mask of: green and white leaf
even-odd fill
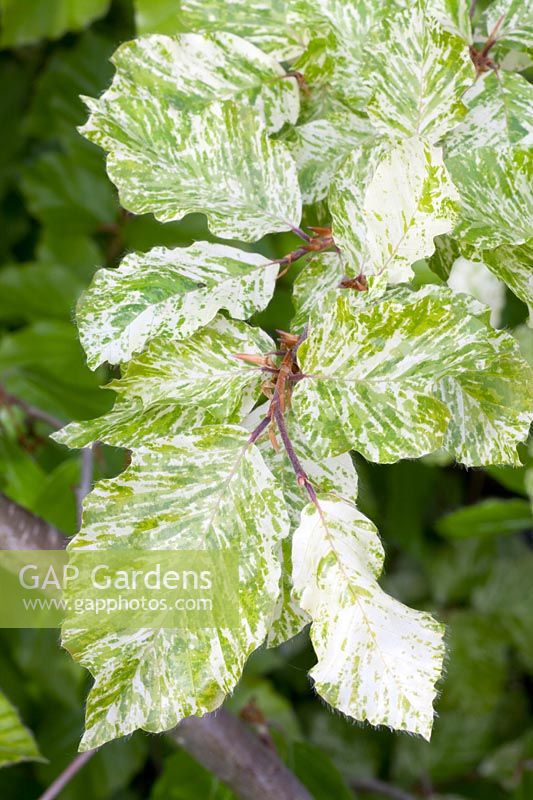
[[[433,701],[436,693],[435,684],[441,675],[444,653],[443,626],[427,613],[410,609],[385,593],[377,582],[383,567],[384,553],[375,527],[352,503],[327,496],[319,497],[321,512],[311,503],[303,510],[301,524],[293,538],[293,579],[295,592],[302,606],[312,617],[311,635],[318,662],[310,673],[319,695],[335,708],[358,720],[366,720],[375,725],[386,725],[397,730],[405,730],[430,738],[433,721]]]
[[[297,24],[306,31],[313,48],[313,39],[320,39],[324,54],[319,55],[319,48],[315,47],[316,51],[314,72],[320,73],[321,64],[326,75],[329,92],[333,94],[352,110],[361,109],[368,98],[371,90],[371,80],[366,66],[368,57],[367,50],[373,50],[375,35],[381,21],[387,14],[396,15],[405,4],[399,0],[391,0],[385,3],[360,0],[294,0],[293,5]]]
[[[528,306],[530,322],[533,326],[533,240],[520,245],[503,245],[493,250],[487,250],[483,252],[482,257],[484,262],[491,271],[509,287],[514,294]]]
[[[330,114],[326,119],[313,120],[294,129],[293,140],[289,142],[290,149],[296,162],[303,202],[307,204],[313,203],[325,198],[335,174],[351,150],[374,135],[371,126],[365,118],[346,113]]]
[[[533,88],[525,79],[518,75],[501,71],[492,71],[480,76],[472,88],[468,90],[463,99],[469,111],[464,119],[449,135],[446,140],[446,152],[448,156],[462,153],[469,153],[476,148],[486,146],[501,148],[517,145],[524,148],[533,144]]]
[[[90,287],[80,299],[77,310],[77,322],[81,341],[87,354],[89,366],[94,368],[105,361],[114,365],[127,360],[155,336],[178,339],[186,337],[211,321],[221,308],[226,308],[235,319],[245,319],[266,307],[274,292],[278,265],[257,254],[218,244],[199,242],[187,248],[155,248],[146,253],[128,254],[118,269],[104,269],[97,272]]]
[[[388,463],[401,459],[418,457],[444,446],[465,464],[496,463],[519,463],[516,445],[527,437],[533,409],[530,382],[533,374],[521,356],[511,335],[489,329],[485,309],[467,295],[457,295],[447,288],[429,285],[416,292],[399,288],[378,301],[363,303],[361,296],[342,295],[328,313],[311,320],[308,337],[299,350],[299,364],[309,378],[299,382],[293,392],[293,406],[305,436],[318,455],[358,450],[369,460]],[[516,388],[518,371],[521,375],[521,389]]]
[[[207,412],[194,406],[181,407],[177,405],[156,405],[150,408],[144,408],[141,401],[137,398],[130,399],[126,396],[117,400],[112,410],[103,416],[94,419],[77,422],[73,422],[51,435],[54,440],[71,448],[83,448],[95,442],[100,442],[117,447],[134,448],[149,444],[163,438],[168,438],[212,422]]]
[[[431,4],[428,4],[430,13],[432,13],[443,28],[453,34],[461,37],[470,45],[473,39],[470,12],[470,7],[471,3],[467,0],[432,0]]]
[[[115,100],[113,112],[101,113],[98,101],[89,101],[92,113],[86,125],[81,129],[85,136],[108,151],[107,169],[109,175],[118,188],[121,202],[126,209],[138,214],[150,212],[161,222],[176,220],[191,212],[206,213],[212,233],[222,237],[253,241],[270,232],[286,231],[300,222],[301,202],[295,162],[283,142],[269,140],[258,114],[251,108],[239,106],[232,102],[214,103],[199,114],[183,114],[167,100],[154,95],[142,96],[138,93]],[[120,123],[114,117],[120,107]]]
[[[484,147],[459,154],[447,160],[447,165],[461,196],[461,212],[454,236],[466,244],[475,246],[478,250],[495,248],[503,244],[522,244],[533,237],[533,150],[529,150],[510,147]]]
[[[60,37],[68,31],[78,31],[82,29],[95,19],[103,16],[107,12],[111,0],[48,0],[45,4],[16,0],[0,0],[0,12],[2,19],[2,28],[0,40],[0,47],[16,47],[34,42],[44,38],[55,39]]]
[[[292,2],[285,0],[226,0],[222,3],[218,0],[182,0],[177,15],[180,24],[191,30],[206,31],[230,31],[252,42],[259,48],[281,61],[291,60],[301,53],[307,44],[291,13]],[[136,0],[142,5],[153,4],[151,0]],[[176,4],[170,0],[175,9]],[[146,17],[148,10],[143,14]]]
[[[411,138],[389,147],[382,144],[378,153],[376,146],[370,151],[370,146],[356,150],[348,157],[336,178],[329,198],[335,239],[351,263],[352,269],[394,283],[410,280],[413,276],[411,265],[416,261],[432,254],[435,250],[434,237],[450,232],[457,221],[458,195],[443,162],[441,149],[432,146],[417,138]]]
[[[424,4],[417,0],[404,11],[386,18],[371,50],[367,51],[369,73],[372,77],[373,93],[367,107],[371,123],[381,132],[392,137],[422,136],[432,144],[438,141],[464,117],[465,110],[461,99],[464,92],[474,81],[475,73],[465,42],[442,28],[424,8]]]
[[[217,708],[239,680],[247,656],[264,641],[279,593],[280,568],[279,547],[289,528],[282,493],[255,446],[247,446],[248,432],[233,426],[210,426],[134,451],[132,464],[120,477],[99,483],[85,501],[82,529],[69,546],[71,550],[116,548],[156,550],[181,549],[216,550],[227,547],[239,553],[239,627],[229,629],[201,628],[196,631],[177,629],[108,631],[103,620],[101,629],[81,630],[69,627],[64,630],[64,643],[75,659],[92,672],[95,682],[88,699],[86,729],[81,748],[87,750],[140,728],[153,732],[169,729],[186,716],[202,714]]]
[[[295,310],[295,315],[291,323],[291,329],[300,333],[311,316],[322,313],[334,304],[336,297],[343,291],[338,287],[341,281],[349,271],[349,264],[345,264],[340,254],[326,252],[314,255],[306,261],[302,269],[293,283],[292,303]],[[354,277],[357,273],[349,276]]]
[[[4,693],[0,691],[0,767],[26,761],[43,760],[36,742],[32,734],[23,724],[20,719],[17,711],[7,699]]]
[[[533,3],[529,0],[494,0],[488,7],[484,13],[481,25],[483,33],[483,39],[487,38],[493,31],[499,19],[503,16],[503,20],[496,37],[496,42],[520,49],[533,50]]]
[[[128,399],[139,398],[145,408],[174,403],[180,406],[201,408],[210,413],[216,421],[237,421],[250,411],[257,400],[264,377],[260,367],[237,359],[236,354],[260,355],[274,350],[274,344],[268,335],[259,328],[253,328],[244,323],[217,316],[214,321],[187,339],[177,340],[162,336],[152,340],[144,352],[133,358],[125,367],[123,377],[107,385]]]
[[[89,107],[93,113],[106,120],[106,126],[114,125],[125,130],[129,127],[129,118],[134,104],[156,100],[176,115],[180,112],[199,113],[216,101],[232,100],[255,108],[270,132],[278,131],[285,123],[295,124],[299,113],[299,91],[296,79],[289,76],[273,57],[266,54],[244,39],[231,33],[218,32],[209,34],[186,33],[172,37],[160,35],[145,36],[121,45],[112,58],[117,71],[110,87],[98,100],[89,101]]]

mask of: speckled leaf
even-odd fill
[[[371,93],[372,77],[367,67],[368,53],[374,49],[376,36],[381,20],[388,15],[395,16],[407,4],[401,0],[388,0],[384,2],[373,0],[293,0],[296,18],[300,28],[306,31],[316,51],[313,60],[313,73],[326,79],[328,92],[338,98],[351,109],[361,109]],[[320,47],[316,47],[317,38],[321,43]],[[304,66],[304,75],[309,74]]]
[[[232,100],[255,108],[271,132],[278,131],[286,122],[295,124],[299,111],[299,92],[296,78],[288,76],[284,69],[270,56],[264,53],[249,42],[231,33],[218,32],[211,34],[183,34],[172,37],[160,35],[146,36],[120,45],[112,59],[117,71],[110,87],[98,100],[90,101],[90,108],[99,119],[104,118],[108,130],[114,125],[127,131],[134,103],[153,102],[154,97],[172,112],[200,112],[216,100]]]
[[[493,31],[500,18],[503,16],[503,20],[496,37],[497,43],[517,48],[529,50],[533,49],[533,3],[529,0],[494,0],[488,7],[484,13],[481,25],[485,40]]]
[[[336,178],[330,198],[330,206],[333,219],[333,230],[336,242],[347,255],[354,270],[363,272],[368,276],[382,277],[390,283],[397,283],[411,279],[413,275],[411,265],[416,261],[435,252],[434,237],[452,231],[457,218],[457,193],[443,162],[440,148],[433,147],[415,137],[388,148],[383,144],[368,157],[369,147],[354,151],[344,164]]]
[[[491,251],[484,251],[482,257],[484,262],[495,275],[507,284],[511,291],[528,306],[530,317],[530,324],[533,324],[533,240],[521,245],[503,245]]]
[[[485,436],[484,463],[517,463],[516,444],[526,438],[533,409],[526,389],[516,392],[516,371],[520,367],[525,384],[531,374],[510,335],[490,330],[483,307],[465,295],[457,295],[445,287],[427,286],[417,292],[399,289],[364,307],[360,296],[342,295],[328,314],[312,319],[308,338],[299,349],[299,361],[302,371],[310,377],[299,382],[293,392],[293,406],[303,432],[318,455],[344,452],[353,448],[370,460],[388,463],[401,458],[413,458],[435,450],[444,444],[464,463],[479,461],[480,438]],[[464,415],[472,429],[458,444],[456,429],[463,419],[458,411],[459,398],[442,387],[460,387],[475,400],[485,395],[485,417],[478,421],[470,404]],[[495,427],[498,431],[496,442],[493,433]],[[450,424],[455,413],[457,422]]]
[[[118,187],[122,206],[137,214],[151,212],[162,222],[176,220],[191,212],[201,212],[207,215],[211,232],[222,237],[253,241],[270,232],[283,231],[300,222],[301,200],[294,160],[283,143],[269,139],[257,113],[251,107],[237,106],[234,102],[213,103],[200,114],[185,114],[177,109],[165,98],[137,93],[122,99],[119,124],[114,118],[120,103],[116,100],[111,114],[101,113],[98,101],[88,101],[93,112],[81,132],[109,152],[107,163],[108,174]]]
[[[31,733],[22,723],[16,710],[0,690],[0,767],[25,761],[42,760],[38,747]]]
[[[325,252],[315,255],[307,260],[294,282],[292,300],[295,311],[295,315],[291,324],[292,329],[300,333],[306,323],[313,314],[320,314],[334,303],[336,297],[343,292],[339,287],[340,282],[347,272],[347,265],[338,253]],[[355,277],[355,273],[349,276]]]
[[[219,244],[199,242],[187,248],[155,248],[147,253],[128,254],[118,269],[106,269],[98,271],[91,285],[78,303],[77,320],[80,338],[88,357],[88,363],[93,369],[105,361],[115,365],[129,359],[157,335],[178,339],[188,336],[200,327],[210,322],[221,308],[226,308],[233,317],[241,320],[266,307],[273,294],[278,267],[262,256]]]
[[[472,41],[472,29],[470,15],[470,8],[471,4],[470,0],[433,0],[428,5],[428,9],[436,18],[443,28],[455,35],[459,36],[470,44]]]
[[[144,408],[140,400],[124,397],[117,400],[112,410],[103,416],[94,419],[71,423],[52,435],[54,440],[71,448],[83,448],[97,441],[117,447],[132,448],[151,443],[158,439],[172,436],[212,422],[207,412],[200,408],[189,406],[182,408],[177,405],[156,405],[150,408]]]
[[[336,113],[324,119],[314,120],[295,128],[293,132],[293,140],[288,144],[296,162],[303,203],[314,203],[326,197],[332,180],[343,161],[354,147],[373,137],[375,133],[366,119],[352,114]]]
[[[72,655],[95,676],[95,684],[88,698],[86,728],[81,747],[86,750],[140,728],[153,732],[169,729],[186,716],[205,713],[218,707],[239,680],[247,656],[264,641],[279,592],[280,567],[279,548],[288,531],[288,521],[281,492],[255,446],[247,446],[248,432],[232,426],[214,426],[202,428],[134,451],[131,466],[118,478],[100,482],[85,500],[82,529],[69,546],[71,550],[112,548],[215,550],[227,547],[239,553],[239,627],[229,629],[203,628],[196,630],[170,629],[106,630],[105,620],[100,629],[79,630],[69,627],[64,630],[64,644]]]
[[[214,0],[182,0],[176,13],[180,23],[191,30],[208,31],[218,30],[231,31],[252,42],[263,51],[271,54],[281,61],[291,60],[303,50],[306,43],[298,27],[294,26],[291,11],[292,3],[285,0]],[[153,0],[141,0],[150,4]]]
[[[304,509],[300,526],[293,537],[293,577],[295,592],[302,606],[312,617],[311,635],[318,661],[310,673],[319,695],[335,708],[355,719],[414,733],[430,738],[433,721],[433,702],[436,693],[435,684],[441,675],[444,653],[443,626],[427,613],[410,609],[384,592],[377,582],[382,570],[385,555],[375,526],[352,503],[327,496],[319,496],[321,513],[311,503]]]
[[[123,377],[107,385],[126,398],[139,398],[146,409],[156,405],[167,405],[173,402],[182,406],[193,406],[205,409],[217,420],[222,421],[245,415],[251,409],[258,398],[260,386],[264,381],[264,375],[259,367],[235,358],[238,353],[257,355],[275,350],[274,344],[268,335],[258,328],[253,328],[243,323],[217,316],[211,324],[201,329],[188,339],[176,340],[163,336],[153,339],[144,352],[131,360],[125,368]]]
[[[492,71],[481,76],[471,89],[465,95],[463,99],[468,109],[468,113],[463,120],[446,139],[446,154],[451,156],[462,151],[467,153],[478,147],[488,146],[501,148],[519,144],[523,148],[533,143],[533,88],[524,78],[512,73]]]
[[[373,94],[367,108],[372,124],[383,133],[396,137],[420,135],[432,142],[436,142],[460,120],[465,111],[460,97],[473,82],[475,74],[466,43],[442,28],[434,18],[424,11],[424,3],[414,2],[405,12],[389,16],[384,22],[380,35],[369,53],[369,71],[372,76]]]
[[[474,245],[478,250],[495,248],[502,244],[521,244],[533,237],[533,151],[507,147],[485,147],[474,150],[470,150],[447,160],[447,165],[461,196],[461,212],[454,236],[467,244]]]

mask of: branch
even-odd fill
[[[77,514],[78,528],[81,528],[82,522],[83,500],[90,491],[92,486],[94,467],[94,443],[92,445],[83,449],[81,455],[81,476],[79,485],[76,491]]]
[[[191,717],[183,720],[171,734],[172,738],[194,758],[230,788],[242,800],[312,800],[311,796],[305,788],[280,760],[276,753],[262,743],[249,729],[246,725],[234,716],[223,710],[201,717]]]
[[[40,796],[39,800],[54,800],[97,751],[95,750],[90,750],[76,756],[73,760],[44,793]]]
[[[53,526],[25,509],[21,506],[0,493],[0,550],[61,550],[66,546],[67,538]]]

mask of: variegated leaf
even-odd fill
[[[259,366],[237,359],[236,354],[260,355],[274,350],[274,344],[268,335],[258,328],[253,328],[243,323],[217,316],[211,324],[201,329],[188,339],[177,340],[162,336],[152,340],[144,352],[132,359],[125,368],[122,379],[112,381],[108,386],[127,399],[139,398],[145,408],[173,403],[205,409],[217,421],[241,418],[251,409],[257,399],[264,376]]]
[[[346,113],[337,113],[322,119],[314,120],[295,128],[293,132],[294,137],[289,146],[297,165],[300,186],[304,203],[313,203],[325,198],[337,170],[353,148],[374,136],[371,126],[365,118]]]
[[[140,728],[153,732],[170,729],[184,717],[215,710],[238,682],[247,656],[264,641],[279,593],[280,568],[279,549],[289,525],[281,492],[256,448],[247,444],[248,432],[233,426],[211,426],[134,450],[132,465],[118,478],[100,482],[85,500],[82,529],[69,546],[71,550],[116,548],[151,550],[187,549],[210,550],[229,548],[239,553],[239,626],[231,629],[201,628],[197,630],[169,629],[107,630],[104,619],[100,629],[81,630],[69,623],[64,631],[64,644],[75,658],[93,674],[95,682],[88,699],[86,728],[81,747],[86,750]]]
[[[517,463],[516,445],[527,437],[533,409],[528,387],[532,372],[520,356],[515,342],[510,335],[490,329],[483,307],[465,295],[456,295],[445,287],[427,286],[416,292],[401,288],[364,307],[361,296],[342,295],[330,312],[311,320],[308,338],[299,349],[299,364],[308,377],[295,385],[293,405],[303,432],[318,454],[334,454],[356,449],[370,460],[388,463],[401,458],[419,457],[445,445],[457,458],[466,463]],[[518,370],[522,373],[523,390],[515,390]],[[476,419],[480,403],[485,405],[484,416]],[[460,392],[465,395],[465,410],[460,407]]]
[[[443,379],[437,389],[437,394],[451,411],[450,423],[444,441],[444,448],[459,461],[467,466],[476,466],[506,464],[520,467],[521,463],[516,446],[527,439],[533,416],[533,372],[522,356],[515,340],[505,332],[493,332],[490,337],[490,343],[493,349],[492,357],[486,356],[479,360],[473,359],[470,368],[466,367],[461,373]]]
[[[186,337],[212,320],[221,307],[227,309],[233,317],[241,320],[266,307],[274,291],[278,266],[260,255],[218,244],[199,242],[187,248],[155,248],[147,253],[135,253],[127,255],[118,269],[98,270],[91,285],[77,304],[77,321],[80,338],[88,357],[88,365],[93,368],[106,361],[114,365],[129,359],[157,335],[176,339]]]
[[[405,4],[402,0],[390,0],[383,2],[360,0],[293,0],[293,5],[299,26],[305,30],[311,40],[318,37],[321,41],[321,48],[317,48],[313,59],[315,66],[313,70],[319,77],[322,70],[326,73],[329,93],[334,94],[352,110],[361,109],[370,95],[372,81],[367,68],[367,53],[375,46],[374,35],[382,19],[387,15],[396,15]]]
[[[213,421],[204,409],[191,406],[183,408],[177,405],[156,405],[150,408],[144,408],[140,399],[126,397],[117,400],[112,410],[103,416],[93,419],[77,422],[72,422],[51,436],[54,440],[71,448],[83,448],[97,441],[117,447],[133,448],[152,443],[161,438],[171,437],[200,426],[209,424]]]
[[[257,47],[282,61],[291,60],[304,50],[306,42],[291,13],[292,2],[287,0],[222,0],[182,0],[176,12],[179,23],[192,30],[205,31],[230,31],[254,43]],[[145,4],[151,4],[153,0],[140,0]]]
[[[470,14],[470,8],[471,4],[470,0],[432,0],[428,5],[428,9],[436,18],[443,28],[453,34],[462,37],[467,43],[472,44],[472,30]]]
[[[16,710],[0,690],[0,767],[27,761],[43,760],[33,736],[29,730],[23,725]]]
[[[496,43],[527,50],[533,49],[533,5],[532,0],[493,0],[489,5],[484,13],[481,25],[482,31],[482,38],[486,39],[495,29],[501,19],[496,36]]]
[[[351,261],[352,269],[394,283],[410,280],[413,275],[411,265],[416,261],[435,252],[434,237],[452,231],[457,218],[458,195],[443,162],[441,149],[431,146],[417,138],[408,139],[388,148],[383,144],[379,153],[375,147],[368,159],[368,148],[357,150],[346,160],[335,181],[330,200],[335,240]]]
[[[447,165],[461,196],[461,212],[454,236],[466,244],[475,246],[478,250],[495,248],[503,244],[522,244],[533,237],[533,150],[505,147],[484,147],[459,154],[447,160]]]
[[[530,318],[530,323],[533,327],[533,240],[520,245],[503,245],[491,251],[485,250],[482,255],[483,260],[490,270],[508,286],[514,294],[528,306]]]
[[[524,147],[533,144],[533,88],[523,77],[510,73],[493,71],[481,76],[471,89],[465,95],[463,99],[469,111],[464,119],[449,135],[446,140],[446,153],[450,156],[461,152],[468,153],[476,148],[486,146],[501,148],[517,145]]]
[[[465,112],[461,98],[465,90],[473,83],[475,72],[465,42],[442,28],[432,15],[425,10],[425,4],[417,0],[402,13],[390,15],[384,22],[378,38],[369,52],[369,73],[372,77],[373,93],[367,108],[372,123],[380,132],[393,137],[423,136],[429,142],[437,142],[461,119]]]
[[[294,449],[315,490],[321,492],[328,492],[335,496],[355,500],[357,496],[357,488],[358,480],[356,471],[349,453],[317,460],[305,438],[294,414],[289,410],[286,414],[287,429]],[[283,541],[283,565],[282,590],[276,609],[267,641],[269,646],[274,647],[295,636],[309,621],[307,614],[299,607],[292,596],[292,576],[290,543],[288,539]],[[266,432],[257,442],[266,464],[277,479],[282,489],[290,519],[292,529],[296,529],[300,523],[301,512],[308,500],[306,492],[297,482],[293,468],[283,446],[276,450]],[[264,417],[266,406],[260,406],[251,413],[243,422],[243,426],[252,432]]]
[[[125,97],[121,104],[120,122],[115,121],[115,111],[101,113],[98,101],[90,101],[91,116],[82,130],[85,136],[108,151],[107,167],[109,175],[118,188],[122,206],[136,214],[152,212],[161,222],[176,220],[191,212],[206,213],[212,233],[222,237],[253,241],[270,232],[283,231],[299,223],[301,212],[301,200],[295,163],[283,142],[269,140],[258,114],[252,108],[240,106],[232,102],[213,103],[200,114],[186,114],[174,108],[169,101],[154,94],[143,96],[138,92]],[[113,106],[119,107],[118,97]]]
[[[153,102],[154,97],[176,115],[179,111],[198,113],[218,100],[232,100],[255,108],[270,132],[278,131],[285,123],[296,123],[299,111],[299,92],[296,78],[288,76],[284,69],[270,56],[264,53],[249,42],[231,33],[219,32],[205,35],[190,33],[174,36],[150,35],[128,42],[119,47],[112,58],[117,71],[110,87],[98,100],[89,101],[89,106],[111,135],[112,128],[128,129],[134,103]]]
[[[339,254],[326,252],[317,254],[307,260],[294,282],[292,300],[295,311],[291,326],[294,330],[300,331],[312,315],[322,313],[334,304],[336,298],[342,291],[339,287],[340,282],[347,273],[348,266]],[[355,274],[349,276],[355,277]]]
[[[433,701],[436,693],[435,684],[441,675],[444,653],[443,626],[427,613],[413,610],[386,594],[377,583],[385,560],[376,527],[352,503],[327,496],[319,496],[320,510],[311,503],[303,510],[301,524],[293,538],[293,579],[295,592],[302,606],[312,617],[311,636],[318,661],[310,673],[319,695],[335,708],[356,719],[418,734],[430,739],[433,720]]]

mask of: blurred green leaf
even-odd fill
[[[148,800],[199,800],[204,798],[208,800],[236,800],[235,795],[214,778],[184,751],[179,751],[165,760],[161,775],[156,782]]]
[[[37,41],[43,38],[57,38],[70,30],[79,30],[96,18],[104,15],[109,7],[110,0],[54,0],[46,0],[45,4],[39,0],[0,0],[0,10],[2,18],[2,32],[0,38],[0,47],[18,46]]]
[[[86,366],[83,353],[72,325],[65,322],[40,320],[17,332],[5,335],[0,341],[0,382],[8,392],[64,420],[94,417],[109,409],[113,401],[112,393],[103,391],[98,387],[103,381],[103,372],[92,373]]]
[[[37,263],[24,265],[20,264],[6,266],[0,269],[0,321],[17,322],[44,319],[70,319],[78,296],[83,287],[83,282],[70,270],[56,264]]]
[[[533,518],[529,504],[526,500],[514,499],[486,499],[479,503],[459,509],[439,519],[436,524],[436,531],[445,538],[456,539],[497,536],[507,534],[511,534],[530,529],[533,525]]]
[[[95,232],[100,226],[114,223],[118,208],[115,191],[106,176],[103,156],[98,150],[79,136],[70,143],[65,151],[46,153],[38,158],[25,169],[22,182],[22,186],[31,212],[41,224],[62,231],[68,229],[70,234],[76,233]]]
[[[353,795],[343,780],[339,772],[329,757],[317,747],[303,742],[296,742],[292,749],[291,765],[296,775],[316,800],[353,800]]]
[[[76,127],[84,122],[87,116],[87,111],[80,95],[98,95],[108,84],[114,71],[109,60],[115,47],[113,42],[90,31],[83,34],[74,44],[70,43],[55,52],[36,83],[31,106],[25,120],[25,130],[29,135],[46,141],[52,138],[67,141],[77,136]]]

